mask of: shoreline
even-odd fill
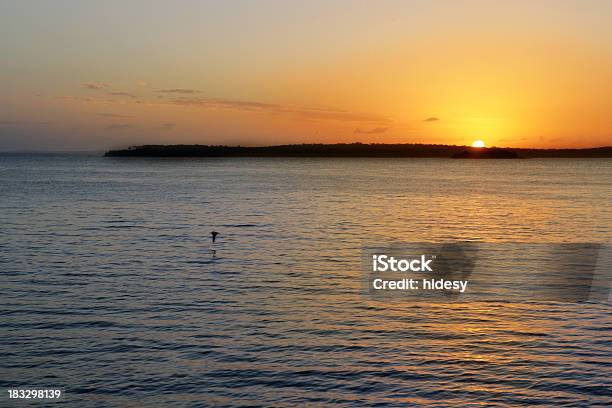
[[[447,145],[412,144],[372,144],[352,143],[350,144],[301,144],[254,147],[214,145],[148,145],[132,146],[126,149],[110,150],[105,153],[104,157],[188,157],[192,158],[201,157],[305,157],[338,158],[344,157],[361,158],[444,158],[467,159],[501,159],[538,158],[612,158],[612,146],[577,149],[557,149],[501,148],[497,147],[483,148],[475,148],[467,146]]]

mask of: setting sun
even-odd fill
[[[473,147],[477,148],[481,148],[485,147],[485,143],[484,141],[479,139],[480,140],[477,140],[473,141],[472,146]]]

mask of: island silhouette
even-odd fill
[[[104,154],[108,157],[361,157],[384,158],[401,158],[405,157],[475,159],[506,159],[529,158],[612,158],[612,146],[576,149],[549,149],[519,148],[515,149],[495,147],[485,148],[477,148],[466,146],[434,144],[375,144],[353,143],[339,143],[337,144],[299,144],[251,147],[241,146],[213,145],[150,145],[132,146],[126,149],[110,150]]]

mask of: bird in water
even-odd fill
[[[213,244],[215,243],[217,235],[219,235],[219,233],[215,231],[212,231],[211,234],[211,236]],[[216,255],[216,250],[214,249],[212,249],[212,253],[213,259]]]

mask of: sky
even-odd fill
[[[301,143],[414,143],[469,144],[480,138],[489,146],[528,147],[586,147],[612,145],[612,1],[356,1],[60,1],[0,0],[0,151],[95,151],[141,144],[180,143],[258,145]]]

